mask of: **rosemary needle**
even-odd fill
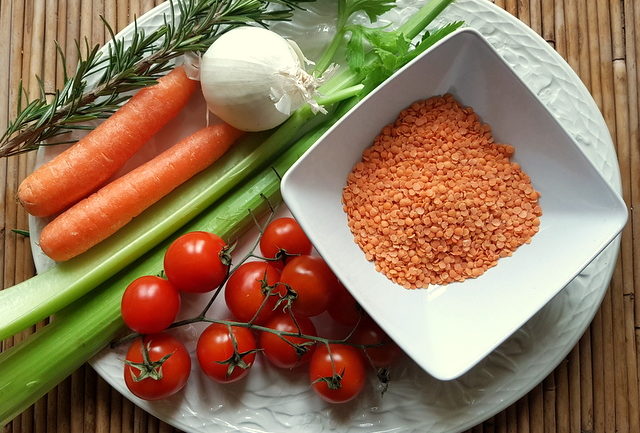
[[[76,43],[80,60],[72,76],[64,69],[64,86],[52,94],[45,92],[42,80],[37,77],[40,87],[38,98],[29,101],[21,82],[18,94],[16,118],[8,123],[7,129],[0,137],[0,158],[37,149],[40,145],[57,144],[46,141],[58,136],[57,143],[66,143],[73,141],[63,135],[78,129],[87,129],[83,122],[107,117],[114,112],[131,97],[131,91],[156,83],[156,79],[172,68],[174,59],[186,53],[205,51],[217,37],[229,29],[240,25],[255,24],[266,26],[266,22],[288,20],[299,3],[311,0],[170,0],[170,13],[164,15],[164,23],[148,34],[136,26],[128,44],[122,39],[116,39],[112,27],[103,19],[104,24],[112,39],[108,46],[108,55],[102,55],[98,46],[91,47],[85,38],[84,44]],[[64,66],[66,59],[61,49],[57,46],[57,52]],[[94,85],[89,86],[88,81],[95,81]]]

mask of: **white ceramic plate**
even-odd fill
[[[165,401],[150,403],[135,398],[127,391],[122,379],[123,351],[105,351],[92,360],[92,365],[105,380],[145,410],[182,430],[193,432],[245,431],[250,432],[317,432],[330,430],[371,432],[426,431],[440,433],[461,431],[481,422],[507,407],[524,395],[549,374],[574,346],[592,319],[604,295],[614,267],[619,245],[617,239],[544,308],[488,357],[459,379],[447,382],[435,380],[412,362],[406,361],[397,369],[389,392],[380,400],[372,389],[352,404],[334,407],[323,403],[310,392],[304,371],[289,376],[259,363],[245,381],[222,387],[205,380],[195,368],[184,392]],[[607,128],[589,93],[569,67],[546,42],[522,23],[486,0],[459,0],[439,18],[438,23],[462,19],[485,36],[576,140],[592,162],[616,191],[620,191],[619,168]],[[298,41],[309,57],[313,58],[331,35],[334,2],[320,1],[310,5],[318,13],[302,15],[292,24],[279,24],[274,28]],[[397,23],[409,16],[422,1],[398,0],[398,9],[386,14],[386,21]],[[161,22],[161,14],[168,9],[165,3],[139,19],[139,27],[151,29]],[[180,330],[181,335],[190,340],[189,348],[193,349],[198,327]],[[203,300],[194,297],[185,299],[186,314],[192,313]],[[39,272],[49,264],[34,245],[34,259]],[[32,240],[37,239],[41,221],[31,220]],[[51,157],[50,151],[38,154],[39,163]],[[183,127],[193,129],[200,126],[186,123]],[[218,306],[213,314],[221,314],[224,307]],[[193,113],[198,113],[198,101],[194,101]],[[129,28],[123,31],[123,35],[131,33]],[[245,242],[253,235],[248,233]]]

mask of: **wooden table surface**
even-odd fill
[[[616,146],[621,170],[625,201],[632,211],[630,221],[623,233],[621,252],[609,290],[595,319],[578,344],[552,374],[514,405],[470,431],[475,432],[585,432],[640,433],[639,381],[640,302],[636,302],[636,279],[640,279],[640,222],[632,209],[640,203],[640,159],[638,87],[640,80],[637,61],[640,56],[640,39],[634,35],[640,24],[640,0],[495,0],[496,4],[516,16],[536,31],[564,57],[586,85],[603,113]],[[55,59],[55,39],[67,53],[68,63],[75,62],[73,40],[87,37],[90,42],[102,44],[105,40],[104,29],[98,17],[102,15],[119,29],[160,1],[144,0],[0,0],[0,126],[3,130],[9,116],[15,113],[16,89],[21,78],[30,94],[35,94],[38,86],[35,75],[42,77],[46,89],[53,89],[62,80],[62,71]],[[175,430],[136,407],[108,385],[86,364],[4,428],[3,433],[65,432],[171,432]],[[5,288],[30,277],[34,271],[27,239],[10,231],[15,228],[27,229],[27,217],[14,200],[17,185],[32,168],[34,157],[33,153],[0,160],[0,261],[0,280]],[[0,348],[5,349],[23,339],[23,334],[3,342]]]

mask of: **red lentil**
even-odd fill
[[[479,276],[497,264],[499,258],[510,256],[521,245],[529,242],[539,228],[541,211],[538,201],[540,195],[533,187],[527,174],[522,171],[519,164],[509,161],[515,150],[511,145],[494,143],[490,126],[482,123],[470,107],[463,107],[449,94],[417,102],[401,112],[395,122],[384,127],[349,175],[343,193],[343,207],[356,243],[365,251],[367,259],[373,261],[376,269],[395,282],[407,288],[418,288],[433,284],[445,284]]]

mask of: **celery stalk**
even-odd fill
[[[454,1],[452,0],[431,0],[423,7],[413,15],[402,25],[397,30],[402,33],[411,40],[422,32],[446,7]]]
[[[119,309],[121,296],[127,285],[134,279],[143,275],[156,274],[162,269],[164,252],[172,239],[168,239],[127,270],[61,311],[51,323],[19,344],[0,354],[0,394],[11,398],[0,398],[0,425],[4,424],[28,407],[90,358],[111,341],[123,326]],[[241,186],[182,230],[184,232],[199,230],[214,232],[226,239],[234,239],[254,223],[249,211],[259,214],[267,210],[267,203],[263,196],[275,204],[279,199],[279,179],[271,168],[282,174],[325,132],[333,121],[306,136],[275,161],[274,165],[264,170],[251,180]]]

